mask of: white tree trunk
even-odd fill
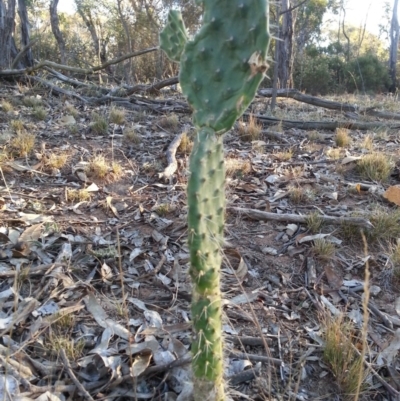
[[[394,0],[393,10],[390,31],[390,43],[389,66],[389,70],[391,78],[392,84],[390,88],[391,92],[395,92],[397,84],[396,69],[398,51],[399,41],[399,33],[398,10],[398,4],[399,0]]]

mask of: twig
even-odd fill
[[[162,173],[159,173],[159,179],[161,179],[170,180],[172,176],[175,172],[177,169],[177,161],[175,156],[178,148],[182,140],[184,133],[185,132],[181,132],[180,134],[176,136],[169,146],[166,152],[167,162],[168,160],[168,165]]]
[[[253,361],[258,362],[271,363],[275,365],[281,366],[285,363],[280,359],[269,357],[239,352],[235,352],[231,351],[227,354],[231,357],[240,359]]]
[[[82,394],[84,398],[89,400],[91,401],[95,401],[92,397],[79,381],[76,377],[72,370],[71,366],[67,357],[64,349],[60,349],[60,355],[63,361],[65,369],[72,380]]]
[[[229,207],[226,209],[242,213],[255,220],[272,221],[286,222],[305,223],[307,222],[307,216],[304,216],[292,214],[279,214],[261,211],[253,209],[236,207]],[[324,223],[336,225],[340,225],[343,223],[347,223],[366,228],[373,228],[372,223],[368,220],[363,218],[351,217],[347,217],[345,216],[341,217],[322,215],[320,217]]]

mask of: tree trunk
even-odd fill
[[[21,32],[21,48],[25,48],[29,44],[30,40],[30,33],[28,15],[26,4],[26,0],[18,0],[18,13],[20,18]],[[25,67],[32,67],[34,63],[32,52],[31,48],[29,47],[23,57],[22,56],[22,61]]]
[[[59,27],[59,20],[57,11],[58,3],[59,0],[51,0],[50,5],[50,19],[52,31],[55,38],[59,47],[61,64],[65,65],[67,64],[66,51],[66,47],[64,38]]]
[[[279,56],[279,61],[278,78],[280,85],[279,85],[281,89],[292,87],[292,66],[293,44],[293,18],[289,0],[281,0],[281,8],[280,13],[282,16],[282,21],[280,31],[280,41],[277,41]]]
[[[85,11],[81,5],[80,2],[76,2],[77,6],[77,10],[79,14],[82,18],[85,24],[91,35],[95,51],[98,61],[99,64],[101,64],[100,49],[100,42],[90,11],[90,9],[86,15]]]
[[[16,49],[13,35],[15,28],[15,20],[16,0],[0,0],[0,69],[5,69],[10,68],[13,59],[16,55]]]
[[[396,68],[398,51],[399,39],[399,33],[398,10],[398,4],[399,0],[394,1],[390,32],[390,46],[389,65],[389,69],[391,80],[391,85],[390,92],[396,92],[397,86]]]
[[[132,40],[128,24],[123,13],[123,11],[121,5],[121,0],[117,0],[118,13],[120,17],[127,40],[127,53],[129,53],[133,51],[132,46]],[[126,65],[124,69],[125,71],[125,79],[128,84],[131,84],[132,80],[133,72],[133,60],[129,59],[127,65],[128,63],[128,69],[126,72]]]

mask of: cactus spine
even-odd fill
[[[222,314],[220,284],[221,246],[223,242],[225,203],[224,183],[225,177],[222,135],[229,130],[250,104],[267,68],[266,58],[270,39],[268,27],[268,0],[197,0],[204,10],[202,27],[193,39],[189,40],[180,13],[172,10],[168,17],[167,24],[160,36],[161,47],[172,60],[180,62],[180,82],[183,92],[193,109],[193,120],[198,132],[190,159],[190,176],[188,186],[188,216],[190,259],[190,273],[193,284],[192,317],[195,336],[192,344],[194,383],[195,387],[194,394],[196,400],[225,401],[223,378]]]

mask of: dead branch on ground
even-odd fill
[[[236,207],[228,207],[228,210],[232,210],[246,215],[252,219],[258,220],[269,221],[288,222],[299,223],[303,224],[307,222],[307,216],[304,216],[292,214],[279,214],[261,211],[253,209]],[[341,217],[322,215],[320,217],[324,223],[336,225],[340,225],[346,223],[361,227],[368,228],[373,228],[372,223],[368,220],[363,218],[353,217],[349,217],[345,216]]]

